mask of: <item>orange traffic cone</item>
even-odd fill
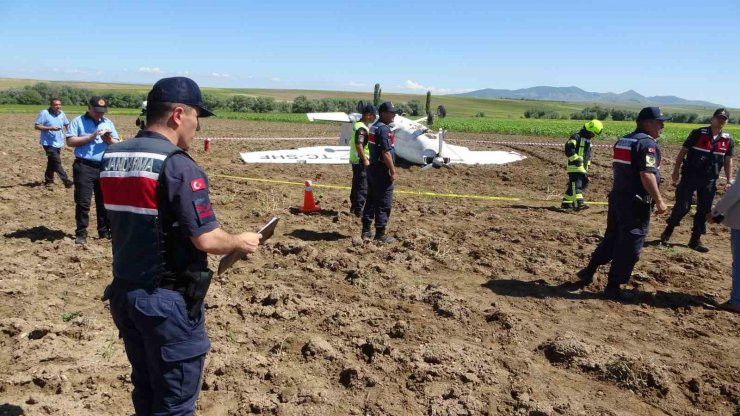
[[[210,150],[210,145],[211,139],[209,138],[205,138],[204,141],[204,151],[207,152]]]
[[[313,188],[311,180],[306,180],[305,182],[304,201],[303,206],[299,208],[300,212],[314,212],[319,211],[322,209],[315,203],[313,195]]]

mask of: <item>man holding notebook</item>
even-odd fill
[[[133,401],[136,414],[193,415],[199,391],[205,355],[211,346],[205,330],[203,301],[213,273],[208,269],[207,254],[250,253],[255,252],[262,236],[257,233],[228,234],[219,227],[209,199],[208,177],[187,153],[199,127],[199,118],[214,115],[204,107],[199,85],[187,78],[174,77],[159,80],[148,94],[146,127],[134,138],[108,147],[101,161],[100,183],[111,226],[113,251],[113,282],[105,290],[104,299],[109,299],[112,317],[123,339],[127,355],[132,367]]]

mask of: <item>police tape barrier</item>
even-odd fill
[[[205,140],[207,139],[212,141],[216,140],[235,141],[336,141],[339,137],[297,137],[293,138],[279,137],[196,137],[195,140]],[[561,147],[564,143],[542,142],[525,142],[503,141],[470,140],[462,139],[447,139],[451,143],[471,143],[480,144],[503,145],[515,146],[518,145],[532,146],[553,147]],[[613,144],[592,144],[591,147],[613,147]]]
[[[396,188],[393,193],[397,194],[441,198],[446,198],[495,201],[520,202],[524,202],[528,201],[535,202],[546,202],[551,203],[556,200],[526,198],[469,194],[442,193],[427,191],[417,191],[405,190]],[[228,179],[249,181],[300,186],[305,188],[305,182],[290,181],[259,178],[244,177],[229,175],[216,174],[208,176]],[[320,184],[312,183],[313,187],[318,188],[346,190],[351,190],[350,186]],[[608,205],[608,202],[594,201],[589,201],[588,204],[593,205]]]

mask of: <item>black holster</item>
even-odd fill
[[[649,218],[653,210],[654,205],[652,199],[650,195],[646,195],[642,197],[638,195],[635,195],[634,204],[635,208],[635,212],[638,218],[642,220]]]
[[[212,279],[213,272],[209,270],[203,271],[189,271],[183,272],[177,277],[185,282],[185,290],[183,296],[188,308],[188,314],[191,319],[196,319],[200,312]]]

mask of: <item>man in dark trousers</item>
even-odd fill
[[[394,185],[396,171],[394,163],[395,158],[394,137],[390,125],[399,111],[389,102],[383,102],[379,107],[379,121],[371,126],[368,139],[369,145],[369,165],[367,171],[367,176],[369,188],[368,200],[363,211],[361,236],[363,240],[371,240],[372,236],[371,228],[374,218],[375,224],[375,234],[374,239],[383,243],[389,243],[396,242],[395,238],[386,234],[386,228],[392,209]]]
[[[100,190],[99,179],[100,166],[103,154],[108,145],[119,142],[119,136],[112,121],[104,116],[108,109],[108,100],[99,96],[94,96],[89,100],[87,113],[72,120],[66,135],[66,141],[67,145],[74,148],[75,160],[73,164],[74,196],[75,205],[76,235],[75,244],[85,245],[87,241],[87,231],[91,201],[94,194],[97,220],[97,229],[99,238],[110,238],[110,229]]]
[[[62,103],[60,99],[56,98],[52,98],[48,109],[43,110],[39,113],[35,122],[34,128],[40,132],[40,142],[47,156],[47,164],[44,176],[44,183],[47,187],[53,185],[54,179],[54,173],[57,173],[66,188],[71,188],[74,182],[70,179],[62,166],[60,152],[64,145],[64,135],[63,130],[70,124],[65,114],[62,110]]]
[[[368,189],[366,169],[369,165],[369,146],[368,141],[369,127],[376,119],[376,110],[374,106],[369,104],[363,107],[361,119],[354,123],[352,135],[349,142],[350,148],[350,154],[349,158],[352,169],[352,183],[350,195],[350,201],[351,203],[350,212],[356,216],[361,217],[367,196]]]
[[[213,273],[208,268],[207,253],[224,254],[236,251],[250,254],[256,250],[262,235],[249,232],[233,235],[220,229],[210,202],[207,176],[186,152],[190,148],[199,125],[199,118],[213,115],[204,105],[198,84],[188,78],[175,77],[159,80],[148,94],[146,127],[134,138],[109,147],[102,159],[100,180],[112,230],[113,262],[113,282],[106,288],[103,299],[109,299],[112,318],[122,337],[131,367],[132,397],[136,415],[193,415],[199,393],[205,356],[211,346],[205,330],[204,299]]]
[[[634,267],[639,258],[649,226],[651,212],[654,207],[658,214],[665,213],[667,207],[659,191],[661,155],[657,140],[663,130],[665,121],[671,118],[663,115],[658,107],[646,107],[639,112],[635,131],[619,139],[613,150],[613,186],[608,198],[607,226],[604,237],[592,254],[588,265],[577,273],[581,285],[590,284],[598,267],[611,262],[607,283],[604,293],[605,298],[620,301],[630,300],[632,296],[622,291],[621,286],[628,282]]]
[[[714,113],[709,126],[693,130],[684,143],[676,159],[672,174],[672,182],[676,189],[676,201],[670,216],[667,221],[667,225],[660,238],[662,244],[667,244],[675,228],[689,211],[691,206],[693,196],[696,192],[696,213],[694,217],[692,232],[688,245],[692,249],[704,253],[710,251],[701,241],[701,236],[706,233],[706,216],[711,210],[712,203],[716,192],[716,182],[723,167],[728,186],[732,184],[732,158],[734,150],[734,141],[730,134],[723,130],[729,118],[729,112],[723,108],[719,108]]]

